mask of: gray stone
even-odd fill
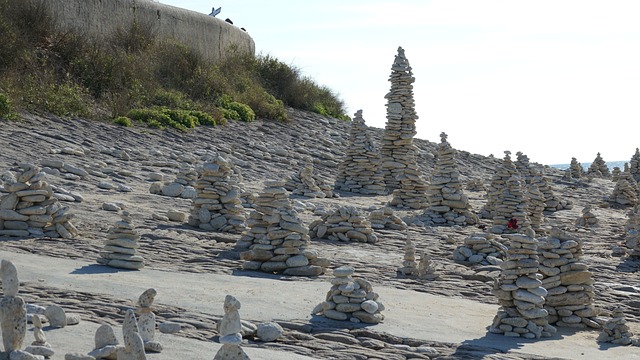
[[[267,322],[265,323],[261,323],[257,326],[257,330],[256,334],[261,341],[267,342],[274,341],[278,338],[283,334],[284,330],[278,323],[272,322]]]
[[[45,316],[46,316],[49,322],[50,326],[55,327],[59,327],[61,328],[67,326],[67,318],[65,312],[63,308],[57,305],[51,305],[46,308],[45,312]]]
[[[4,348],[6,352],[10,352],[21,349],[26,335],[26,308],[24,300],[20,297],[5,297],[0,298],[0,326]]]
[[[181,331],[181,325],[180,323],[172,322],[163,322],[158,325],[158,329],[161,333],[170,334],[174,334],[180,331]]]
[[[2,287],[4,296],[9,297],[13,297],[18,295],[19,289],[19,281],[16,266],[10,261],[3,259],[0,264],[0,277],[2,280]]]

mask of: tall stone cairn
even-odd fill
[[[555,194],[552,188],[549,183],[549,179],[545,176],[542,170],[538,169],[531,169],[530,173],[533,174],[529,182],[537,185],[540,191],[544,196],[545,207],[544,211],[548,212],[552,212],[572,209],[573,205],[571,201],[561,198]]]
[[[379,301],[379,295],[373,291],[372,285],[365,279],[353,278],[354,268],[349,266],[343,266],[333,270],[335,278],[331,280],[332,287],[327,294],[325,301],[316,306],[312,312],[314,314],[321,315],[334,320],[350,321],[355,323],[364,322],[362,323],[376,324],[383,321],[384,316],[381,312],[385,309],[384,305]]]
[[[525,191],[527,215],[530,221],[530,224],[533,230],[537,233],[542,233],[543,231],[542,226],[544,222],[544,217],[543,213],[545,209],[545,199],[544,195],[540,190],[538,185],[534,183],[530,183],[526,185],[526,193]]]
[[[637,205],[627,214],[628,218],[625,224],[625,233],[626,231],[625,241],[629,256],[636,257],[640,257],[640,205]]]
[[[528,156],[519,151],[516,154],[516,161],[513,162],[524,182],[528,184],[533,176],[532,170]]]
[[[237,181],[233,181],[237,176],[233,171],[231,163],[217,154],[202,165],[201,174],[195,185],[197,193],[196,197],[193,201],[193,205],[188,222],[190,226],[198,227],[203,230],[236,233],[242,233],[246,228],[246,219],[240,196],[242,191]]]
[[[326,184],[324,180],[314,174],[314,169],[312,161],[308,161],[300,171],[299,173],[291,175],[284,185],[285,189],[291,192],[291,194],[304,196],[312,198],[318,198],[333,197],[332,187],[330,185]]]
[[[349,143],[344,157],[338,167],[338,174],[335,184],[335,189],[355,193],[359,193],[365,195],[385,195],[386,193],[384,178],[380,172],[380,155],[370,136],[368,129],[362,116],[362,110],[358,110],[354,116],[351,126]]]
[[[407,166],[404,170],[404,174],[399,176],[400,188],[394,190],[392,198],[387,205],[405,209],[424,209],[428,207],[428,202],[426,193],[428,188],[427,183],[423,178],[420,170],[414,161],[414,163]]]
[[[416,260],[416,248],[408,233],[407,232],[404,248],[404,259],[401,267],[399,267],[397,271],[403,275],[408,276],[416,276],[418,273],[418,263]]]
[[[549,323],[559,327],[567,327],[583,329],[588,328],[600,328],[601,324],[593,319],[599,315],[600,311],[592,305],[594,293],[592,274],[585,263],[581,262],[582,253],[582,241],[569,235],[561,230],[554,228],[548,237],[538,239],[538,246],[540,261],[539,269],[542,276],[542,285],[547,291],[544,308],[549,314],[548,319]]]
[[[636,182],[640,183],[640,149],[636,148],[636,150],[630,161],[630,165],[629,167],[631,175],[633,176],[636,181]]]
[[[498,333],[513,337],[522,337],[530,339],[545,337],[551,337],[557,330],[547,322],[548,312],[543,308],[547,292],[543,286],[539,272],[538,251],[538,242],[535,238],[522,234],[507,235],[508,239],[507,259],[500,266],[502,270],[498,280],[494,285],[494,293],[497,297],[501,307],[492,324],[489,331],[493,333]]]
[[[497,169],[496,175],[492,181],[492,186],[490,190],[494,200],[492,216],[493,222],[490,232],[497,234],[510,233],[518,232],[518,229],[510,229],[508,226],[509,221],[514,217],[517,221],[519,228],[531,227],[527,214],[527,206],[522,185],[521,178],[518,173],[515,166],[511,160],[509,151],[505,151],[505,157],[502,166]]]
[[[459,178],[460,173],[457,168],[456,159],[456,150],[452,148],[447,140],[447,136],[444,132],[440,134],[441,142],[438,147],[438,155],[436,163],[427,192],[427,197],[429,204],[423,215],[429,223],[437,225],[472,225],[478,223],[478,216],[472,212],[468,197],[464,193],[462,184]]]
[[[598,152],[596,157],[588,169],[586,175],[590,177],[595,177],[606,178],[610,177],[610,171],[606,163],[601,156],[602,155]]]
[[[330,213],[326,214],[320,219],[315,221],[310,224],[310,235],[312,239],[318,239],[327,238],[334,241],[375,243],[379,240],[373,229],[371,223],[364,213],[358,208],[351,206],[343,206]]]
[[[391,89],[385,97],[387,101],[387,120],[381,143],[381,169],[387,189],[402,189],[406,192],[423,192],[427,189],[422,179],[416,163],[413,139],[416,134],[416,128],[415,123],[418,117],[415,111],[415,105],[413,95],[413,83],[415,79],[403,48],[399,47],[392,68],[392,72],[389,79],[391,83]],[[423,205],[427,206],[425,201]]]
[[[579,179],[583,177],[585,173],[583,168],[581,164],[579,163],[575,157],[572,157],[569,168],[566,171],[566,177],[568,178],[575,179]]]
[[[628,163],[624,163],[624,169],[623,171],[619,173],[617,181],[620,179],[623,179],[627,180],[636,193],[640,196],[640,186],[632,174]]]
[[[514,176],[519,175],[515,167],[515,166],[511,160],[509,151],[505,151],[505,156],[501,165],[498,166],[495,173],[492,177],[489,185],[486,189],[487,194],[486,195],[487,200],[480,213],[481,218],[492,219],[494,215],[496,205],[498,201],[498,197],[506,187],[507,180]]]
[[[328,260],[319,257],[316,251],[307,249],[310,240],[309,231],[293,208],[283,181],[265,181],[265,187],[256,200],[254,206],[255,210],[250,213],[247,223],[249,227],[238,242],[236,247],[250,249],[239,254],[243,261],[243,270],[257,270],[269,273],[281,273],[294,276],[314,276],[321,275],[328,264]]]
[[[36,166],[28,163],[20,163],[20,171],[15,178],[8,175],[4,177],[4,190],[10,193],[0,198],[0,236],[25,237],[73,238],[78,234],[78,230],[70,221],[74,216],[70,211],[69,207],[62,206],[54,196],[52,188],[46,181],[46,173]]]
[[[133,224],[131,216],[128,211],[123,211],[120,215],[121,219],[114,224],[109,230],[105,244],[97,259],[97,263],[111,267],[135,270],[143,269],[144,265],[144,258],[136,253],[139,246],[138,242],[140,237]]]
[[[611,180],[614,182],[618,181],[622,172],[619,167],[615,166],[611,172]]]

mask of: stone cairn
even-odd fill
[[[360,209],[352,206],[342,206],[333,212],[325,215],[320,219],[315,221],[310,224],[310,235],[312,239],[318,239],[327,238],[334,241],[376,243],[378,238],[374,231],[370,222]]]
[[[457,246],[453,253],[453,258],[455,261],[468,262],[472,264],[495,265],[499,265],[506,256],[507,247],[496,240],[496,235],[485,233],[475,233],[465,238],[463,245]]]
[[[491,219],[493,218],[499,195],[505,190],[507,180],[515,176],[519,176],[515,166],[511,160],[509,151],[505,151],[505,156],[501,164],[496,168],[496,172],[492,177],[488,188],[486,189],[487,193],[486,195],[487,201],[481,210],[480,215],[482,218]]]
[[[582,213],[580,217],[575,222],[576,227],[585,228],[590,228],[597,225],[599,221],[598,219],[592,211],[593,209],[591,205],[587,205],[582,209]]]
[[[579,179],[583,177],[584,175],[584,170],[582,166],[577,160],[575,157],[572,157],[569,168],[566,170],[565,174],[565,178],[572,179]]]
[[[592,275],[587,265],[580,261],[582,256],[582,242],[577,239],[558,229],[554,228],[548,237],[538,239],[539,260],[540,262],[539,269],[542,276],[542,285],[547,291],[544,308],[548,313],[548,319],[549,323],[559,327],[569,327],[582,329],[587,328],[600,328],[600,324],[592,318],[599,316],[599,310],[592,305],[594,294]]]
[[[333,320],[348,321],[359,323],[377,324],[383,321],[384,317],[381,312],[385,309],[383,304],[379,300],[379,295],[373,291],[372,285],[365,279],[353,279],[354,268],[349,266],[344,266],[334,269],[333,273],[335,277],[331,280],[332,286],[326,297],[325,301],[321,303],[313,310],[313,314],[317,315],[321,315]]]
[[[102,324],[96,331],[94,338],[94,350],[88,353],[89,356],[92,356],[97,359],[117,359],[117,352],[120,347],[118,340],[113,329],[110,325],[106,324]]]
[[[26,347],[25,350],[27,352],[34,355],[39,355],[48,358],[52,357],[55,353],[51,345],[47,341],[46,336],[42,328],[43,327],[42,320],[39,315],[31,315],[31,321],[34,326],[33,332],[35,340],[31,345]]]
[[[530,221],[531,228],[537,233],[542,233],[543,231],[542,226],[544,221],[544,217],[543,213],[545,209],[545,198],[538,185],[534,183],[526,184],[526,191],[525,195],[527,202],[526,207],[527,211],[527,215]]]
[[[480,191],[486,191],[485,184],[484,186],[484,181],[481,179],[471,179],[467,181],[466,186],[466,190],[475,192]]]
[[[564,199],[560,199],[553,191],[549,183],[548,179],[541,170],[537,169],[531,169],[532,176],[528,183],[534,184],[538,186],[539,190],[544,196],[544,204],[545,206],[544,211],[548,212],[552,212],[572,209],[573,205],[571,201]]]
[[[143,257],[137,254],[138,243],[140,236],[132,223],[131,214],[127,211],[123,211],[120,216],[121,220],[116,222],[114,226],[110,228],[105,241],[105,245],[100,253],[100,257],[97,259],[97,263],[117,268],[137,270],[144,268],[144,261]]]
[[[345,155],[338,167],[338,175],[335,184],[335,189],[348,192],[359,193],[365,195],[385,195],[386,191],[384,179],[382,175],[379,171],[380,167],[380,155],[371,138],[368,129],[362,116],[362,110],[358,110],[355,114],[351,124],[350,137]]]
[[[286,275],[303,276],[316,276],[322,274],[329,263],[327,259],[319,258],[317,252],[307,249],[310,240],[309,231],[293,208],[283,181],[265,181],[265,187],[256,200],[254,206],[255,210],[250,213],[247,223],[249,228],[242,236],[237,243],[237,248],[250,249],[239,254],[243,261],[243,270],[258,270],[269,273],[282,273]]]
[[[513,337],[522,337],[530,339],[552,336],[557,330],[547,322],[548,312],[543,307],[547,293],[542,283],[538,268],[538,252],[537,245],[538,241],[534,238],[523,234],[504,235],[508,238],[507,258],[500,266],[502,270],[499,279],[495,282],[493,292],[497,297],[501,306],[491,326],[489,332],[498,333]]]
[[[436,268],[430,256],[426,254],[423,250],[420,254],[420,260],[418,266],[418,278],[422,279],[433,280],[439,277],[435,272]]]
[[[414,78],[410,66],[403,49],[399,47],[394,62],[389,80],[391,84],[390,92],[385,96],[387,100],[387,120],[381,143],[381,170],[387,189],[396,189],[391,205],[407,207],[414,209],[425,209],[428,203],[425,194],[427,187],[416,162],[416,149],[413,143],[413,138],[416,133],[415,123],[418,118],[414,108],[413,87]]]
[[[588,169],[586,173],[587,176],[592,177],[606,178],[610,177],[610,171],[606,163],[601,156],[602,155],[598,152],[596,157]]]
[[[140,334],[134,310],[128,309],[125,316],[122,328],[123,332],[123,340],[124,346],[118,347],[117,352],[117,360],[146,360],[146,356],[143,339]]]
[[[15,178],[5,177],[4,190],[10,193],[0,198],[0,236],[31,237],[72,238],[78,234],[78,230],[70,221],[74,216],[66,206],[61,206],[54,194],[51,187],[46,181],[46,173],[36,166],[31,164],[23,163],[19,165],[21,170]]]
[[[493,204],[491,204],[493,223],[490,232],[497,234],[510,233],[517,232],[520,227],[526,228],[531,226],[527,214],[527,205],[521,183],[521,179],[513,163],[510,158],[510,152],[505,150],[505,157],[502,166],[498,168],[496,174],[492,180],[492,184],[489,195],[489,200],[493,199]],[[517,227],[510,227],[511,219],[517,219]]]
[[[625,225],[626,237],[626,246],[629,251],[629,256],[636,257],[640,257],[640,205],[636,205],[631,212],[627,214],[628,218]]]
[[[522,178],[526,183],[530,183],[530,178],[533,176],[532,169],[530,165],[530,160],[527,155],[523,154],[522,152],[518,151],[516,154],[516,160],[513,162],[516,168]]]
[[[398,272],[405,276],[418,276],[418,263],[416,260],[416,248],[408,233],[407,232],[404,248],[404,259],[402,263],[402,267],[398,267]]]
[[[191,199],[196,196],[196,191],[194,187],[198,177],[198,173],[193,164],[187,161],[183,161],[179,166],[178,173],[174,181],[169,183],[156,182],[151,184],[149,191],[150,193],[172,197],[178,197]]]
[[[4,350],[0,355],[4,354],[8,358],[14,359],[21,355],[26,356],[19,359],[36,359],[29,354],[21,350],[26,335],[27,313],[25,301],[22,297],[18,296],[19,288],[19,282],[17,270],[12,262],[4,259],[0,261],[0,277],[2,281],[3,297],[0,298],[0,325]]]
[[[613,182],[617,182],[619,179],[622,172],[619,166],[614,166],[611,172],[611,179]],[[626,163],[625,164],[626,166]]]
[[[193,202],[193,206],[188,221],[189,225],[209,231],[241,233],[246,229],[246,220],[244,208],[240,199],[241,189],[237,182],[233,180],[235,176],[230,162],[217,154],[203,164],[200,176],[195,185],[197,195]]]
[[[378,229],[405,230],[406,230],[408,226],[399,216],[395,215],[393,209],[389,207],[384,207],[384,208],[376,210],[371,211],[369,218],[371,224],[371,228],[375,230]]]
[[[636,150],[630,161],[629,169],[631,174],[634,178],[636,182],[640,183],[640,149],[636,147]]]
[[[602,330],[597,339],[598,342],[606,342],[621,345],[638,345],[638,340],[634,340],[633,335],[626,323],[625,315],[621,306],[617,306],[611,313],[611,318],[602,326]]]
[[[638,193],[631,183],[625,178],[620,178],[616,183],[612,194],[609,198],[611,202],[618,205],[625,206],[635,206],[638,202]]]
[[[242,326],[239,311],[241,304],[236,298],[230,295],[226,295],[223,308],[224,310],[224,315],[219,325],[219,337],[218,342],[222,344],[221,348],[219,349],[214,358],[214,360],[249,360],[248,355],[244,352],[240,346],[242,342]]]
[[[138,323],[140,335],[143,341],[145,352],[160,353],[164,349],[160,342],[154,340],[156,327],[156,317],[151,308],[157,292],[155,289],[151,288],[143,292],[138,299],[138,308],[137,310],[139,317]]]
[[[447,140],[447,136],[444,132],[440,134],[441,142],[438,147],[438,154],[436,163],[427,192],[427,198],[430,205],[422,215],[427,223],[438,225],[470,225],[477,224],[479,220],[477,216],[471,210],[471,206],[467,197],[463,191],[462,184],[459,178],[459,173],[456,163],[456,150],[452,148]]]
[[[332,187],[325,182],[322,178],[314,175],[314,171],[313,164],[309,158],[307,163],[299,173],[291,176],[284,185],[285,189],[291,192],[291,194],[304,196],[312,198],[318,198],[333,197]]]

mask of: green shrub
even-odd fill
[[[240,120],[240,115],[235,110],[224,108],[220,108],[221,112],[222,110],[222,115],[225,119],[232,120]]]
[[[216,126],[217,123],[213,116],[203,111],[195,110],[190,110],[189,114],[197,118],[197,123],[200,125]]]
[[[229,103],[227,108],[234,111],[239,114],[240,120],[247,122],[250,122],[255,120],[255,114],[251,107],[245,104],[233,101]]]
[[[185,109],[187,110],[195,108],[195,104],[191,100],[187,98],[185,94],[181,92],[176,90],[171,90],[159,89],[154,93],[150,103],[151,105],[169,108],[181,109]]]
[[[119,116],[114,119],[114,123],[126,127],[131,127],[133,124],[131,119],[127,117],[123,116]]]
[[[0,118],[4,118],[10,120],[15,118],[16,114],[14,113],[13,106],[11,101],[5,94],[1,93],[0,94]]]

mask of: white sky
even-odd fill
[[[398,45],[404,48],[415,75],[414,96],[416,102],[418,138],[439,142],[439,134],[444,131],[453,147],[473,153],[502,157],[504,150],[521,151],[533,161],[545,164],[569,163],[573,156],[580,162],[591,162],[599,151],[605,161],[629,161],[640,142],[640,1],[591,0],[441,0],[437,1],[419,0],[381,1],[377,0],[326,0],[322,1],[280,0],[250,0],[204,1],[160,0],[161,3],[209,14],[213,6],[222,8],[219,19],[230,18],[237,27],[245,27],[256,43],[256,53],[269,54],[288,64],[300,68],[303,74],[332,89],[345,101],[350,117],[360,108],[368,126],[384,128],[386,112],[384,95],[391,89],[388,78]]]

